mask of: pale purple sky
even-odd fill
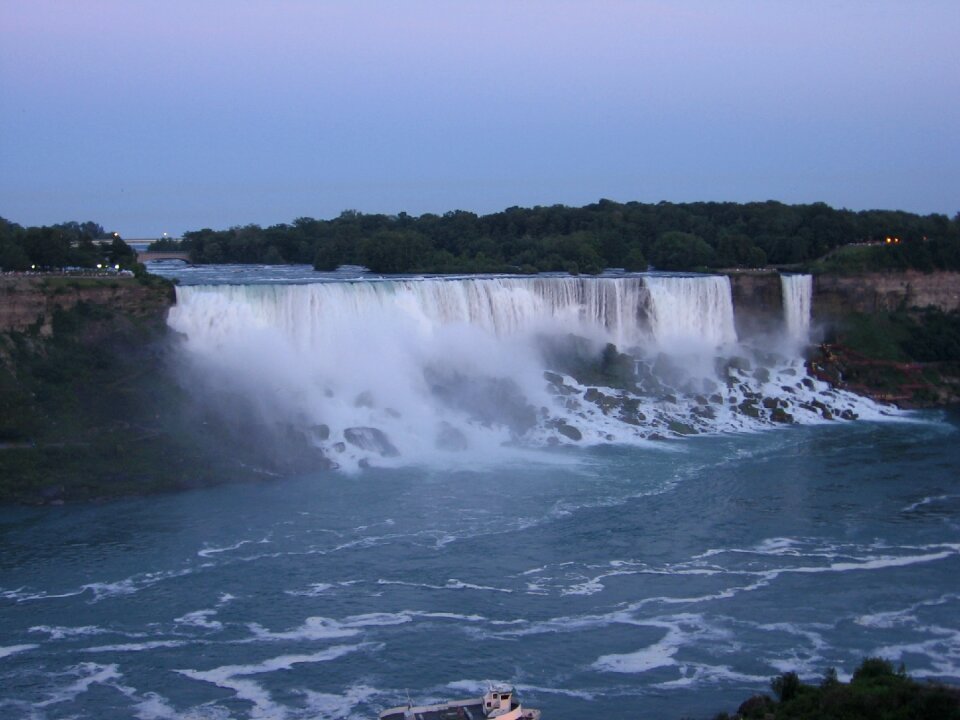
[[[487,213],[513,205],[583,204],[605,197],[621,201],[767,200],[826,203],[855,210],[878,207],[953,214],[960,210],[960,1],[784,1],[470,0],[343,1],[289,0],[0,0],[0,215],[25,225],[92,219],[131,238],[250,223],[267,225],[305,216],[331,218],[343,210],[416,214],[461,209]]]

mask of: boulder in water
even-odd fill
[[[386,434],[381,429],[370,427],[352,427],[344,430],[344,437],[347,442],[361,449],[377,453],[382,457],[394,457],[400,454],[396,447],[392,444]]]
[[[358,408],[364,407],[365,408],[374,408],[373,394],[369,391],[363,391],[357,395],[354,401],[354,406]]]
[[[466,437],[462,431],[447,422],[442,422],[435,441],[435,446],[439,449],[449,451],[461,451],[466,450],[468,446],[468,442]]]
[[[568,424],[564,423],[557,427],[557,432],[574,441],[580,441],[582,438],[582,433],[576,428]]]

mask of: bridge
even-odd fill
[[[137,252],[137,261],[141,263],[165,260],[179,260],[190,264],[189,252],[167,251],[154,251],[144,250]]]

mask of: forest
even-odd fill
[[[847,273],[881,270],[960,270],[960,212],[952,218],[942,214],[921,215],[895,210],[839,211],[823,203],[789,205],[773,201],[753,203],[620,203],[604,200],[578,208],[559,205],[509,209],[486,215],[458,210],[439,215],[367,214],[348,209],[332,220],[299,217],[292,222],[264,227],[253,224],[217,230],[207,228],[185,232],[180,240],[166,239],[153,242],[149,249],[187,251],[193,263],[311,264],[318,270],[331,271],[342,265],[362,265],[377,273],[515,273],[560,272],[596,274],[607,269],[685,271],[769,267]],[[0,217],[0,270],[94,266],[104,263],[134,266],[136,255],[119,236],[92,222],[68,222],[46,227],[24,227]]]
[[[136,266],[136,254],[117,233],[108,233],[98,224],[90,221],[81,223],[73,221],[50,226],[24,227],[0,217],[0,270],[7,271],[45,270],[69,268],[94,268],[99,265],[129,269]]]
[[[185,232],[182,240],[159,241],[150,248],[187,250],[195,263],[307,263],[321,270],[333,270],[342,265],[362,265],[377,273],[565,272],[595,274],[609,268],[685,271],[725,268],[792,267],[850,272],[887,269],[960,270],[960,212],[952,218],[941,214],[922,215],[894,210],[840,211],[822,203],[789,205],[774,201],[751,203],[624,203],[602,200],[579,208],[558,205],[527,208],[513,207],[486,216],[460,210],[439,214],[364,214],[350,209],[327,221],[302,216],[289,224],[239,226],[224,230],[203,229]]]

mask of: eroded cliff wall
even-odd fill
[[[946,313],[960,309],[960,273],[950,272],[923,273],[916,271],[904,271],[895,273],[871,273],[855,275],[820,275],[815,278],[814,285],[813,312],[820,319],[852,312],[869,313],[919,309],[933,307]]]
[[[133,277],[99,277],[8,275],[0,277],[0,333],[31,332],[48,337],[52,332],[54,316],[57,310],[69,310],[81,303],[102,307],[137,318],[159,317],[165,319],[166,312],[175,301],[174,288],[165,281],[142,282]]]

